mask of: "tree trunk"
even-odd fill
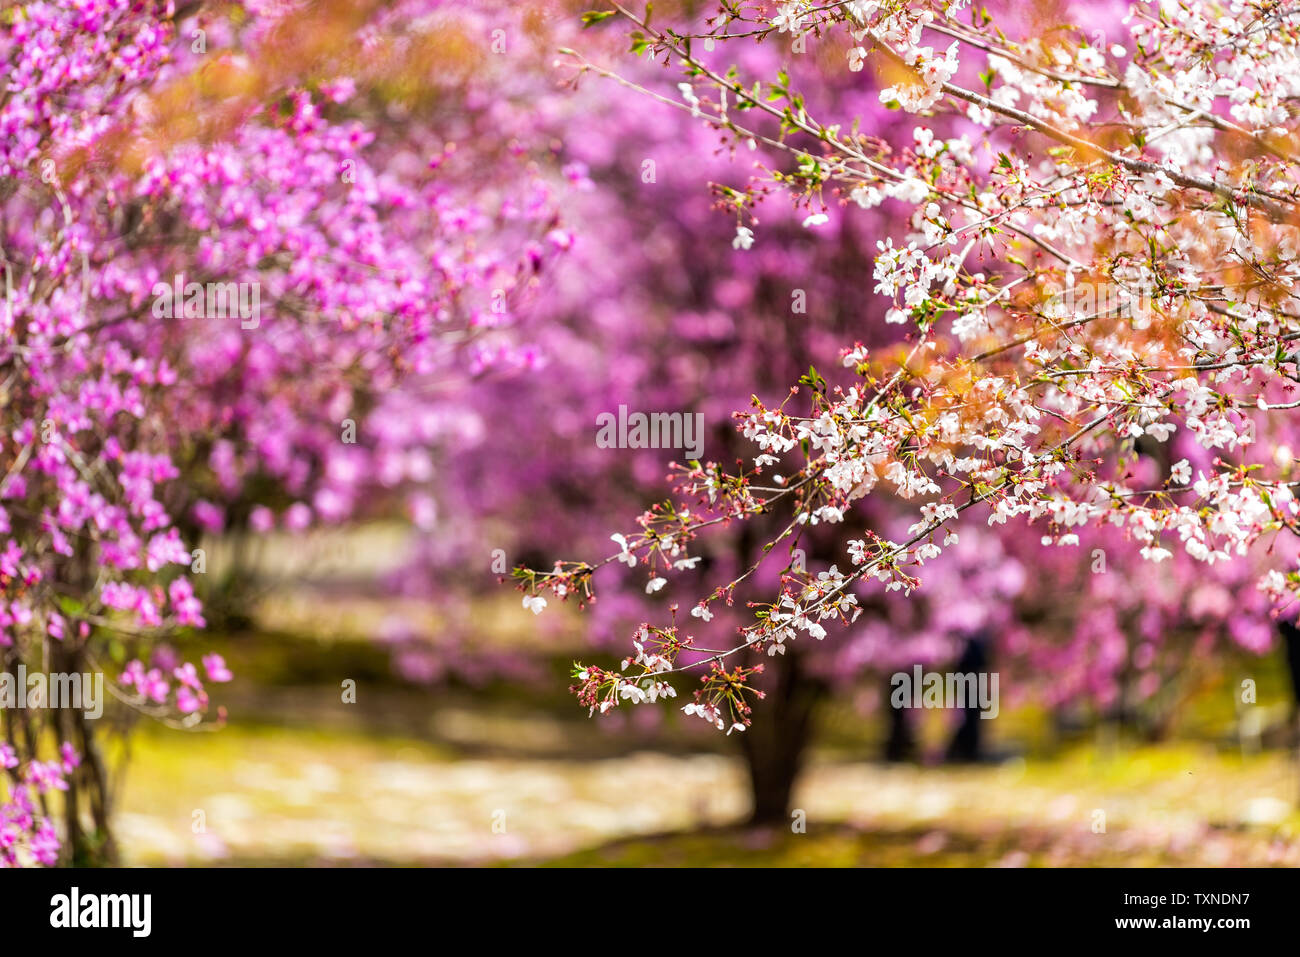
[[[978,702],[967,701],[962,711],[959,723],[948,745],[945,757],[948,762],[957,763],[977,762],[984,756],[985,746],[982,714]],[[954,668],[957,673],[978,675],[989,668],[989,659],[986,647],[987,637],[981,634],[969,636],[962,654]]]
[[[898,763],[916,761],[918,754],[916,738],[907,709],[892,707],[893,682],[891,677],[886,677],[884,684],[884,694],[883,699],[886,705],[888,729],[883,756],[887,763]]]
[[[794,784],[801,769],[806,747],[811,738],[813,712],[825,691],[823,683],[807,674],[798,652],[790,651],[767,661],[767,667],[774,680],[768,689],[766,698],[755,704],[752,727],[739,734],[750,776],[752,807],[749,825],[788,824]]]
[[[52,730],[60,744],[69,744],[81,757],[80,765],[65,777],[69,788],[63,793],[65,834],[63,854],[65,863],[75,866],[116,866],[119,862],[116,844],[111,831],[109,783],[105,765],[95,737],[93,720],[89,722],[82,707],[62,707],[51,711]],[[71,629],[61,641],[45,638],[52,672],[87,675],[86,639]],[[94,579],[89,551],[83,546],[59,568],[59,579],[74,596],[88,594]],[[87,820],[92,825],[89,831],[85,826]]]
[[[1288,620],[1281,620],[1278,626],[1284,640],[1284,655],[1291,682],[1293,694],[1287,722],[1287,746],[1294,759],[1300,764],[1300,623]],[[1300,797],[1296,801],[1300,805]]]
[[[77,866],[116,866],[120,863],[116,843],[111,830],[109,784],[107,771],[94,730],[95,722],[87,719],[82,708],[62,708],[56,714],[55,727],[60,743],[69,743],[81,757],[81,764],[67,777],[68,790],[64,792],[67,863]],[[54,656],[55,670],[67,674],[87,674],[83,646],[73,643],[70,647],[53,649],[59,653]],[[71,643],[79,640],[70,635],[64,641]],[[87,817],[93,829],[83,827]]]

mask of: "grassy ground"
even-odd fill
[[[995,749],[1016,756],[993,765],[961,767],[874,764],[883,729],[842,699],[822,709],[816,750],[795,793],[796,819],[767,830],[738,826],[749,808],[746,775],[733,742],[651,707],[593,722],[564,692],[566,667],[584,648],[575,628],[560,615],[547,617],[547,634],[511,600],[474,607],[469,651],[529,658],[541,680],[416,689],[395,682],[387,653],[366,637],[393,607],[331,587],[314,593],[270,594],[252,617],[256,634],[204,635],[195,642],[226,655],[239,679],[220,691],[233,723],[217,733],[185,733],[141,724],[117,804],[120,840],[128,864],[165,864],[843,865],[1006,866],[1075,865],[1300,865],[1300,771],[1284,753],[1235,739],[1234,669],[1190,703],[1176,743],[1148,745],[1096,736],[1064,737],[1033,708],[1006,708],[993,729]],[[1288,695],[1276,662],[1265,659],[1247,665],[1264,701],[1276,710]],[[920,724],[922,746],[933,754],[948,732],[942,716],[931,713]],[[340,680],[357,681],[356,704],[341,701]]]
[[[1296,774],[1293,765],[1277,753],[1248,758],[1193,746],[1147,747],[1103,756],[1092,746],[1075,749],[1056,759],[962,768],[884,766],[816,757],[795,796],[805,832],[735,828],[746,809],[745,777],[740,762],[726,755],[642,753],[596,760],[519,757],[468,758],[418,739],[297,729],[232,727],[214,735],[148,731],[134,741],[134,767],[121,803],[119,829],[132,863],[524,863],[650,865],[1137,865],[1300,865],[1300,817],[1295,810]]]

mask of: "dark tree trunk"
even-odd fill
[[[985,749],[982,713],[978,703],[968,701],[962,711],[960,722],[949,743],[946,753],[946,761],[959,763],[979,761],[983,757]],[[978,675],[988,669],[989,659],[986,648],[986,636],[976,635],[968,639],[964,650],[954,670],[962,674],[974,673]]]
[[[915,760],[917,756],[917,744],[908,709],[892,707],[893,685],[892,677],[886,677],[885,682],[884,695],[887,711],[889,729],[884,748],[884,761],[889,762],[906,762]]]
[[[811,737],[813,712],[825,691],[824,684],[806,673],[800,654],[794,651],[767,660],[767,671],[773,680],[767,685],[767,697],[755,705],[752,726],[739,734],[750,775],[752,805],[750,825],[772,825],[789,823],[794,784],[801,769],[806,747]]]
[[[83,707],[62,707],[51,712],[53,731],[60,743],[70,745],[81,757],[81,764],[66,777],[69,789],[63,793],[65,831],[64,862],[76,866],[116,866],[119,862],[116,844],[111,831],[109,782],[105,765],[95,737],[94,722],[87,719]],[[46,640],[50,656],[51,670],[69,675],[88,673],[84,638],[71,630],[61,641]],[[89,592],[93,578],[88,550],[82,548],[59,569],[61,581],[72,594],[81,595]],[[88,831],[84,825],[88,817],[92,829]]]
[[[95,734],[95,721],[87,720],[84,710],[77,708],[62,708],[57,713],[56,732],[61,743],[69,743],[81,757],[81,763],[67,778],[69,789],[64,793],[67,860],[75,866],[118,866],[120,862],[111,827],[111,814],[108,773]],[[57,648],[57,670],[67,674],[87,674],[84,652],[81,647]],[[88,816],[92,829],[87,831],[82,824]],[[72,641],[72,635],[64,641]]]
[[[1297,738],[1297,713],[1300,709],[1300,629],[1294,621],[1279,621],[1279,629],[1284,639],[1285,657],[1293,691],[1293,695],[1288,732],[1290,739],[1290,746],[1294,748],[1298,745]]]

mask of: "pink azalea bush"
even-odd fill
[[[0,188],[5,394],[0,442],[0,529],[7,539],[0,568],[0,647],[6,671],[43,657],[61,672],[105,672],[125,706],[188,728],[210,716],[209,684],[232,678],[220,656],[206,656],[202,668],[179,658],[162,639],[204,626],[200,533],[341,521],[366,509],[401,507],[423,515],[434,447],[455,438],[463,385],[497,370],[527,370],[531,359],[518,322],[544,268],[566,247],[545,158],[523,129],[508,138],[479,137],[498,103],[510,100],[508,63],[491,61],[489,23],[524,31],[509,11],[469,13],[457,4],[326,5],[316,13],[344,29],[332,45],[310,40],[287,5],[254,3],[215,10],[158,0],[88,0],[72,3],[20,2],[1,11]],[[56,787],[91,818],[98,848],[111,859],[105,768],[93,726],[77,711],[62,722],[15,710],[4,715],[9,745],[3,860],[50,862],[58,846],[41,794]],[[56,773],[39,758],[45,733],[84,758]],[[460,72],[429,59],[438,46],[463,58]],[[76,855],[95,842],[75,832],[65,836]],[[500,83],[492,98],[471,92],[475,82]]]

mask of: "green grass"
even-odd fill
[[[1189,862],[1177,855],[1155,851],[1133,854],[1105,846],[1099,838],[1091,848],[1082,840],[1067,842],[1049,830],[1007,829],[985,833],[949,828],[857,829],[843,825],[813,827],[803,834],[780,830],[737,829],[656,836],[618,842],[541,862],[542,866],[567,867],[892,867],[1089,866],[1108,867],[1175,866]]]
[[[583,642],[576,628],[541,637],[517,608],[481,607],[483,649],[515,648],[535,661],[547,679],[522,686],[499,681],[421,689],[397,681],[385,650],[368,638],[385,607],[340,596],[285,603],[257,622],[262,634],[195,636],[193,648],[223,652],[238,677],[213,695],[230,709],[233,724],[215,733],[180,733],[145,722],[131,741],[130,769],[116,807],[125,859],[142,864],[491,864],[585,866],[888,866],[1300,864],[1299,771],[1281,751],[1245,754],[1235,745],[1236,693],[1242,675],[1256,680],[1261,708],[1278,709],[1290,695],[1276,657],[1238,663],[1192,698],[1167,743],[1144,743],[1132,732],[1061,735],[1039,708],[1007,708],[988,728],[994,749],[1019,756],[999,765],[960,767],[882,766],[866,762],[880,753],[883,722],[837,697],[820,711],[816,745],[793,802],[806,816],[806,833],[738,827],[748,811],[746,776],[734,742],[661,708],[662,722],[644,725],[645,711],[591,721],[566,692],[565,671]],[[922,713],[917,728],[924,753],[937,754],[950,728],[944,714]],[[357,680],[357,704],[342,703],[339,682]]]
[[[1000,766],[950,767],[884,766],[844,761],[822,751],[802,778],[794,801],[806,817],[806,833],[738,828],[748,805],[744,769],[734,756],[640,752],[601,760],[531,756],[463,758],[455,751],[416,738],[356,731],[238,725],[210,735],[149,728],[133,739],[132,766],[118,811],[128,862],[155,864],[205,863],[450,864],[884,866],[1300,864],[1300,817],[1295,808],[1296,767],[1277,752],[1246,758],[1195,743],[1103,751],[1085,745],[1050,759],[1016,760]],[[204,833],[194,834],[195,811],[203,811]],[[1099,810],[1105,813],[1105,833],[1092,829]],[[501,812],[504,832],[492,826]]]

